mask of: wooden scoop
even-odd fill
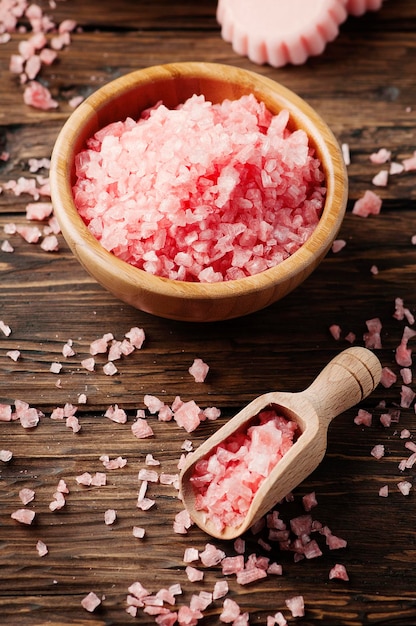
[[[381,365],[377,357],[370,350],[360,347],[351,347],[337,355],[322,371],[307,389],[299,393],[281,392],[272,392],[261,395],[250,403],[192,453],[188,455],[180,476],[180,491],[183,502],[194,522],[208,534],[221,539],[232,539],[237,537],[249,528],[298,485],[319,465],[326,451],[328,426],[333,418],[366,398],[377,386],[381,377]],[[246,430],[255,420],[260,411],[272,406],[279,414],[298,423],[301,433],[293,445],[276,465],[260,486],[254,497],[246,517],[242,524],[237,527],[227,526],[221,531],[209,520],[204,512],[195,509],[195,495],[191,480],[196,462],[210,454],[219,444],[236,431]]]

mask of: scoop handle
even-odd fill
[[[382,368],[380,361],[374,353],[366,348],[357,346],[346,349],[331,360],[306,390],[302,393],[314,407],[322,424],[329,424],[333,418],[357,404],[365,398],[376,388],[380,381]]]

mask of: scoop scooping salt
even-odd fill
[[[161,103],[143,113],[137,122],[131,118],[113,123],[98,131],[76,157],[76,179],[73,189],[74,202],[82,218],[91,232],[105,248],[123,260],[152,274],[175,280],[199,282],[216,282],[243,278],[273,267],[294,253],[309,238],[319,221],[325,198],[324,172],[305,131],[292,128],[287,109],[274,116],[252,95],[213,104],[200,95],[194,95],[173,110]]]

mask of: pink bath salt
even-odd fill
[[[159,474],[155,470],[151,470],[143,468],[139,470],[138,477],[139,480],[143,480],[148,482],[152,482],[156,483],[159,482]]]
[[[42,557],[46,556],[48,553],[48,548],[46,544],[41,540],[38,540],[36,544],[36,549],[38,553],[39,556]]]
[[[49,217],[52,213],[53,208],[51,203],[47,202],[39,202],[35,203],[30,203],[26,205],[26,218],[29,220],[35,220],[42,221]]]
[[[179,482],[179,474],[173,474],[161,472],[159,479],[160,484],[165,485],[172,485],[176,488],[178,488]]]
[[[336,239],[333,243],[331,248],[333,253],[335,254],[341,251],[346,245],[346,241],[343,239]]]
[[[67,358],[71,357],[75,355],[75,352],[72,346],[73,346],[73,343],[71,339],[69,339],[66,344],[65,343],[62,349],[62,353],[65,358]]]
[[[12,54],[9,61],[9,70],[11,73],[18,74],[22,74],[24,70],[25,62],[25,60],[23,56],[19,54]]]
[[[380,212],[382,204],[381,198],[371,190],[367,190],[362,197],[357,200],[354,204],[352,211],[352,213],[361,217],[367,217],[370,215],[378,215]]]
[[[410,367],[412,364],[412,350],[408,347],[406,342],[403,341],[396,347],[395,356],[396,363],[400,366],[405,367]]]
[[[219,408],[215,407],[208,407],[203,410],[203,416],[207,419],[211,421],[214,421],[219,418],[221,414],[221,410]]]
[[[250,567],[252,568],[245,569],[237,573],[236,579],[237,583],[244,586],[252,583],[267,577],[267,572],[262,568],[254,567]]]
[[[10,450],[2,449],[0,451],[0,461],[6,463],[10,462],[13,457],[13,454]]]
[[[389,173],[388,170],[380,170],[372,179],[372,184],[376,186],[384,187],[387,186]]]
[[[209,366],[200,358],[196,358],[191,366],[188,371],[194,377],[195,381],[200,383],[204,382],[209,370]]]
[[[408,308],[404,306],[404,302],[402,298],[397,297],[395,300],[395,310],[393,314],[393,317],[398,320],[402,320],[406,319],[406,320],[409,325],[413,325],[415,321],[415,317]]]
[[[38,243],[42,235],[42,234],[39,228],[35,226],[28,226],[18,225],[16,230],[19,235],[28,243]]]
[[[357,415],[356,415],[354,419],[354,423],[357,425],[362,425],[368,427],[372,426],[372,413],[369,412],[364,409],[358,409]]]
[[[81,485],[86,486],[90,486],[92,481],[92,476],[89,472],[85,472],[82,474],[77,476],[76,478],[76,482]]]
[[[191,609],[195,609],[201,611],[201,612],[207,609],[208,606],[212,603],[213,599],[213,593],[202,591],[197,594],[193,594],[189,605]]]
[[[58,102],[54,100],[49,90],[39,82],[32,80],[26,88],[23,95],[24,103],[35,108],[47,111],[58,107]]]
[[[19,350],[11,350],[7,352],[6,351],[6,356],[7,356],[12,360],[15,362],[17,362],[21,355],[21,354]]]
[[[117,368],[114,364],[113,362],[107,362],[103,367],[103,371],[105,375],[109,376],[113,376],[118,373],[118,369]]]
[[[19,497],[23,504],[26,505],[35,499],[35,491],[29,488],[22,488],[19,492]]]
[[[371,163],[381,165],[387,163],[391,158],[391,151],[390,151],[385,148],[380,148],[377,152],[373,153],[370,155],[370,159]],[[362,0],[358,1],[362,2]]]
[[[373,318],[366,321],[368,332],[363,335],[364,342],[366,348],[371,349],[381,349],[382,345],[381,336],[382,324],[379,318]]]
[[[303,617],[305,612],[304,609],[304,601],[303,596],[299,595],[285,600],[285,603],[289,610],[290,610],[293,617]]]
[[[144,538],[146,532],[144,528],[136,526],[134,526],[132,532],[132,533],[135,538],[142,539]]]
[[[341,333],[342,331],[341,327],[337,324],[332,324],[329,328],[330,333],[334,339],[338,341],[341,337]]]
[[[185,402],[174,412],[174,419],[179,427],[183,428],[189,433],[194,431],[199,425],[201,421],[201,414],[202,412],[200,408],[193,399],[189,401]]]
[[[17,521],[22,524],[31,525],[35,517],[35,513],[33,510],[25,509],[18,509],[11,514],[11,518]]]
[[[92,372],[93,370],[94,372],[95,364],[95,359],[92,357],[88,357],[90,358],[83,359],[81,362],[81,366],[85,369]]]
[[[219,617],[219,620],[224,623],[233,623],[239,616],[241,612],[240,607],[237,602],[230,598],[226,598],[223,603],[223,608],[221,613]]]
[[[81,428],[82,428],[78,418],[73,415],[67,418],[66,419],[66,427],[70,429],[75,433],[76,433],[80,432]]]
[[[50,366],[50,372],[55,374],[59,374],[60,373],[62,368],[62,364],[58,362],[52,362]]]
[[[385,486],[380,487],[379,492],[379,496],[382,497],[388,497],[389,491],[388,485],[383,485]]]
[[[403,368],[400,370],[400,374],[402,378],[402,380],[405,385],[409,385],[412,383],[413,377],[412,371],[410,368],[406,367],[407,368]]]
[[[104,514],[104,521],[106,525],[111,525],[115,523],[117,517],[117,513],[115,509],[107,509]]]
[[[172,420],[173,418],[173,412],[171,408],[167,405],[163,405],[158,412],[158,420],[164,422],[168,422]]]
[[[287,626],[288,623],[283,614],[279,611],[273,616],[268,616],[267,618],[267,622],[266,626]]]
[[[143,498],[142,500],[138,500],[137,503],[137,507],[143,511],[146,511],[153,507],[156,503],[154,499],[148,498]]]
[[[308,143],[308,137],[302,130],[288,131],[288,111],[273,116],[252,95],[214,105],[205,101],[204,96],[194,96],[172,111],[161,104],[148,111],[136,122],[131,119],[114,123],[98,131],[87,143],[87,149],[77,155],[74,200],[81,216],[92,233],[104,247],[125,261],[150,273],[180,281],[208,282],[228,280],[249,276],[275,265],[291,255],[308,239],[318,223],[324,203],[324,176],[319,162]],[[97,207],[96,197],[103,199]],[[159,164],[155,174],[155,158]]]
[[[112,421],[121,424],[125,424],[127,421],[127,415],[124,409],[120,408],[117,404],[109,406],[104,415],[106,417]]]
[[[185,569],[185,572],[190,582],[197,582],[203,580],[204,576],[204,572],[192,566],[188,565]]]
[[[5,323],[4,321],[0,320],[0,330],[6,337],[10,336],[11,332],[12,332],[10,326]]]
[[[139,418],[132,424],[131,428],[132,432],[137,438],[141,439],[151,437],[155,434],[154,433],[151,427],[145,419]]]
[[[409,408],[413,402],[416,396],[416,394],[410,387],[406,385],[402,385],[400,395],[400,406],[403,408]]]
[[[378,460],[385,456],[385,448],[383,444],[378,444],[373,447],[371,451],[371,455]]]
[[[146,465],[151,466],[158,466],[160,465],[160,461],[154,458],[154,456],[150,453],[149,452],[146,456],[145,461]]]
[[[173,527],[174,532],[178,534],[187,534],[188,529],[193,525],[193,523],[188,511],[185,509],[176,514],[175,517]]]
[[[348,581],[349,577],[346,569],[344,565],[336,563],[331,569],[329,573],[329,578],[330,580],[335,579],[339,579],[344,581]]]
[[[116,457],[112,459],[111,459],[106,455],[104,455],[100,457],[100,458],[105,468],[109,470],[121,469],[126,466],[127,462],[127,459],[126,459],[121,456]]]
[[[44,237],[40,244],[40,248],[46,252],[55,252],[59,251],[59,242],[56,236],[57,235],[52,234]]]
[[[91,486],[102,487],[100,486],[105,486],[107,483],[107,477],[106,473],[102,472],[97,472],[92,476],[91,481]],[[119,463],[117,469],[120,467]],[[121,465],[122,468],[125,465]],[[112,469],[111,467],[107,469]]]
[[[99,597],[93,592],[91,592],[81,600],[81,605],[85,610],[89,612],[93,612],[101,603],[101,601]]]
[[[199,556],[201,561],[204,566],[208,567],[212,567],[219,564],[225,557],[225,552],[210,543],[207,543],[203,551],[201,551]]]
[[[412,171],[416,170],[416,151],[411,155],[413,156],[403,160],[402,162],[404,169],[404,171],[409,172],[407,171]]]
[[[39,57],[42,64],[43,65],[49,66],[53,64],[57,58],[58,55],[56,51],[50,48],[43,48],[39,53]]]
[[[316,494],[314,491],[307,494],[306,494],[302,497],[302,501],[304,509],[308,512],[312,510],[312,508],[316,507],[318,503],[316,498]]]
[[[227,594],[229,590],[229,586],[227,580],[219,580],[221,581],[216,581],[213,592],[213,600],[215,600],[219,599],[223,597]]]
[[[12,253],[14,252],[14,248],[13,247],[8,240],[3,240],[0,247],[1,251],[8,253]]]
[[[227,575],[236,574],[244,569],[244,555],[238,555],[236,556],[232,556],[223,558],[221,562],[221,566],[223,575]]]
[[[65,506],[66,502],[65,498],[62,492],[60,491],[56,491],[53,496],[53,500],[49,503],[49,508],[52,512],[58,510],[62,509]]]
[[[105,353],[107,352],[110,343],[114,338],[113,333],[106,333],[101,337],[91,342],[89,349],[91,355],[94,356],[98,354]]]
[[[388,388],[392,386],[397,380],[397,375],[388,367],[386,366],[382,368],[381,378],[380,381],[383,386],[383,387]]]
[[[38,425],[40,416],[38,410],[32,407],[29,407],[25,409],[18,412],[18,417],[20,421],[21,426],[26,429],[32,429]]]
[[[155,396],[150,394],[146,394],[144,397],[144,403],[147,408],[151,414],[154,414],[158,412],[164,406],[164,402]]]
[[[199,551],[195,548],[190,547],[192,548],[186,548],[184,554],[183,561],[188,564],[198,560],[199,558]]]
[[[237,527],[241,524],[258,488],[282,457],[293,444],[299,434],[298,425],[277,414],[274,408],[262,410],[252,421],[246,431],[237,432],[218,445],[210,455],[200,460],[196,465],[191,480],[195,493],[195,505],[197,510],[205,511],[206,517],[214,523],[217,528],[221,530],[227,525]]]
[[[145,333],[143,329],[138,327],[133,327],[124,335],[131,343],[135,348],[140,349],[145,341]]]
[[[409,495],[412,488],[412,484],[408,481],[404,480],[405,481],[400,481],[397,485],[398,488],[401,493],[406,496]]]

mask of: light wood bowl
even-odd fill
[[[345,212],[348,189],[347,173],[339,146],[330,129],[317,113],[301,98],[283,86],[263,76],[231,66],[196,62],[187,62],[156,66],[130,73],[115,80],[97,90],[72,113],[60,132],[53,150],[50,174],[52,203],[64,237],[75,256],[96,281],[121,300],[141,310],[162,317],[184,321],[209,322],[239,317],[261,309],[282,298],[306,279],[317,266],[329,250],[340,228]],[[315,230],[307,242],[290,257],[276,266],[256,275],[238,280],[210,283],[175,281],[153,275],[128,264],[104,249],[90,232],[79,215],[73,200],[74,164],[75,155],[84,148],[86,142],[95,132],[109,123],[130,117],[137,119],[141,111],[162,100],[166,106],[173,108],[195,94],[204,94],[207,100],[215,103],[227,99],[235,99],[250,93],[263,102],[273,114],[285,107],[290,113],[290,128],[304,128],[320,160],[325,174],[327,192],[322,216]]]

